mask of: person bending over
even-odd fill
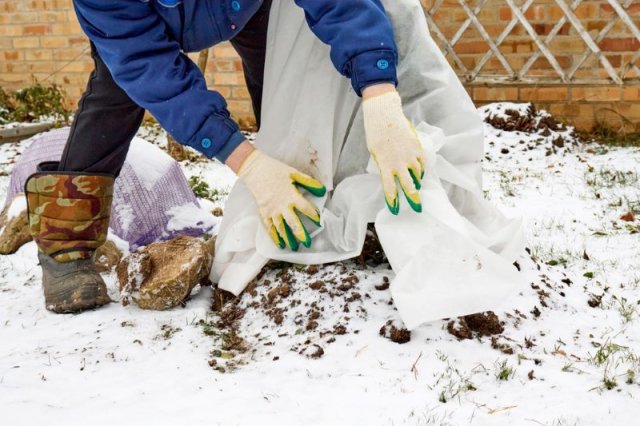
[[[255,199],[265,226],[274,243],[284,249],[298,250],[300,244],[310,247],[311,239],[299,216],[303,215],[320,225],[320,212],[298,192],[302,189],[321,197],[326,191],[323,184],[254,148],[245,138],[229,114],[225,100],[220,93],[208,89],[203,74],[184,53],[198,51],[228,40],[240,56],[258,125],[260,118],[270,0],[74,0],[74,7],[81,26],[91,42],[91,53],[95,66],[77,110],[68,141],[59,162],[40,164],[36,173],[27,179],[26,188],[31,232],[38,246],[47,309],[59,313],[78,312],[110,303],[104,282],[93,266],[93,253],[107,238],[113,185],[123,165],[130,144],[142,121],[147,109],[176,140],[228,165],[248,187]],[[399,209],[397,181],[414,211],[421,211],[419,192],[425,161],[416,133],[403,113],[397,86],[397,52],[391,24],[379,0],[294,0],[304,11],[310,28],[319,39],[330,46],[331,59],[338,72],[351,80],[354,91],[362,97],[367,146],[380,171],[386,203],[392,213],[397,214]]]

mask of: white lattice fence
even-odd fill
[[[428,0],[424,2],[431,32],[458,73],[467,83],[568,84],[622,84],[640,80],[640,0],[607,0],[597,1],[575,0]]]

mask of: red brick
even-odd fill
[[[44,25],[40,24],[41,25],[27,25],[23,27],[23,34],[26,35],[43,35],[49,33],[51,29],[48,25]]]
[[[551,63],[543,56],[541,56],[532,64],[531,69],[553,69]],[[566,69],[570,67],[572,61],[569,56],[555,56],[555,59],[559,65],[562,69]]]
[[[8,61],[13,61],[22,59],[23,55],[21,51],[5,51],[4,54],[4,59]]]
[[[568,88],[560,86],[558,87],[524,87],[520,88],[519,97],[520,101],[560,101],[568,99]]]
[[[571,87],[571,101],[587,101],[591,102],[602,101],[618,101],[622,99],[622,91],[620,87],[614,87],[603,86],[599,87]]]
[[[542,5],[532,5],[525,13],[525,17],[529,20],[537,21],[541,21],[545,20],[546,11],[546,7]]]
[[[555,23],[534,23],[530,25],[538,35],[548,35],[555,26]],[[560,35],[568,35],[572,27],[570,23],[565,23],[556,34]]]
[[[635,38],[628,37],[626,38],[608,38],[603,39],[599,44],[600,49],[604,51],[629,51],[634,52],[640,49],[640,41]]]
[[[460,54],[473,53],[481,53],[483,54],[489,50],[488,44],[484,41],[473,41],[469,42],[458,42],[454,47],[455,52]]]
[[[555,22],[559,20],[566,15],[564,13],[558,6],[550,6],[548,10],[549,16],[549,20],[553,22]]]
[[[607,21],[587,21],[585,26],[586,30],[590,32],[593,31],[600,31],[607,25]]]
[[[502,86],[497,87],[475,87],[473,90],[473,97],[474,101],[482,102],[491,101],[518,101],[518,88],[514,87]]]
[[[510,21],[512,18],[512,9],[509,7],[501,7],[499,11],[499,16],[501,20]]]
[[[634,86],[623,87],[623,100],[628,101],[640,102],[640,85],[636,85]]]
[[[600,16],[606,18],[616,17],[617,14],[611,5],[607,4],[601,4],[600,7]],[[625,10],[629,15],[639,17],[640,15],[640,3],[632,3]]]
[[[574,12],[575,16],[580,20],[587,19],[592,19],[598,17],[599,11],[598,5],[593,2],[583,3],[578,6]]]

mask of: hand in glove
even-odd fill
[[[319,197],[324,196],[326,189],[322,183],[277,160],[272,158],[258,150],[254,150],[244,161],[239,170],[238,175],[248,187],[257,202],[264,225],[275,244],[284,249],[287,245],[294,251],[298,250],[300,241],[307,248],[311,246],[311,237],[301,221],[299,214],[303,215],[319,226],[320,222],[320,213],[314,205],[303,197],[297,188],[302,188]]]
[[[366,93],[363,105],[364,123],[368,148],[372,157],[379,167],[386,203],[392,214],[399,214],[399,199],[396,179],[402,189],[409,204],[415,212],[422,212],[422,207],[419,192],[421,181],[424,175],[425,155],[414,128],[403,113],[400,96],[395,89],[367,98]]]

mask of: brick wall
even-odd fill
[[[453,67],[463,80],[474,101],[479,104],[501,100],[532,101],[582,128],[589,128],[595,120],[606,121],[615,127],[622,126],[640,131],[640,54],[640,38],[634,36],[633,30],[620,19],[608,1],[583,1],[571,12],[608,62],[616,75],[625,77],[616,84],[598,58],[592,54],[582,59],[589,48],[556,0],[534,0],[524,14],[536,36],[532,37],[519,20],[500,44],[497,40],[515,15],[506,0],[487,0],[477,15],[482,28],[470,23],[457,39],[447,56]],[[458,0],[443,0],[439,6],[434,0],[421,0],[432,21],[431,26],[434,39],[446,53],[446,41],[450,44],[469,17]],[[544,54],[539,54],[525,73],[520,72],[535,53],[540,51],[535,39],[544,42],[558,23],[557,33],[546,45],[569,82],[564,81]],[[636,29],[640,27],[640,0],[618,0],[620,4],[629,3],[625,10]],[[494,53],[475,75],[474,70],[490,49],[487,37],[483,37],[482,31],[494,42],[507,63],[509,71]],[[472,0],[464,2],[472,9],[481,2]],[[513,2],[521,7],[525,0]]]
[[[582,128],[588,128],[596,120],[607,120],[612,124],[640,130],[640,51],[640,41],[629,26],[617,18],[616,12],[606,0],[583,1],[572,13],[595,42],[617,75],[625,77],[616,84],[597,58],[592,54],[571,74],[572,68],[579,64],[588,47],[569,21],[558,27],[558,33],[547,45],[562,72],[572,77],[563,81],[549,61],[541,54],[524,74],[520,72],[531,56],[540,51],[536,42],[519,21],[499,45],[496,41],[515,15],[507,0],[468,0],[462,3],[472,11],[483,1],[484,5],[477,12],[479,29],[458,0],[421,0],[430,19],[434,37],[478,104],[496,101],[532,101]],[[82,93],[92,66],[88,53],[88,44],[77,23],[70,0],[0,0],[0,87],[10,90],[26,87],[34,79],[48,83],[57,83],[65,89],[70,107],[74,105]],[[252,115],[251,106],[243,78],[239,59],[229,44],[222,44],[212,49],[206,75],[210,85],[225,95],[235,118],[246,118]],[[556,0],[531,0],[531,5],[524,14],[539,40],[543,41],[565,15]],[[628,3],[626,11],[636,29],[640,27],[640,0],[618,0],[621,4]],[[491,39],[504,57],[509,69],[493,54],[475,74],[474,69],[491,48],[483,34]],[[512,0],[519,8],[526,0]],[[451,44],[457,32],[459,37]],[[447,43],[452,46],[447,53]]]

